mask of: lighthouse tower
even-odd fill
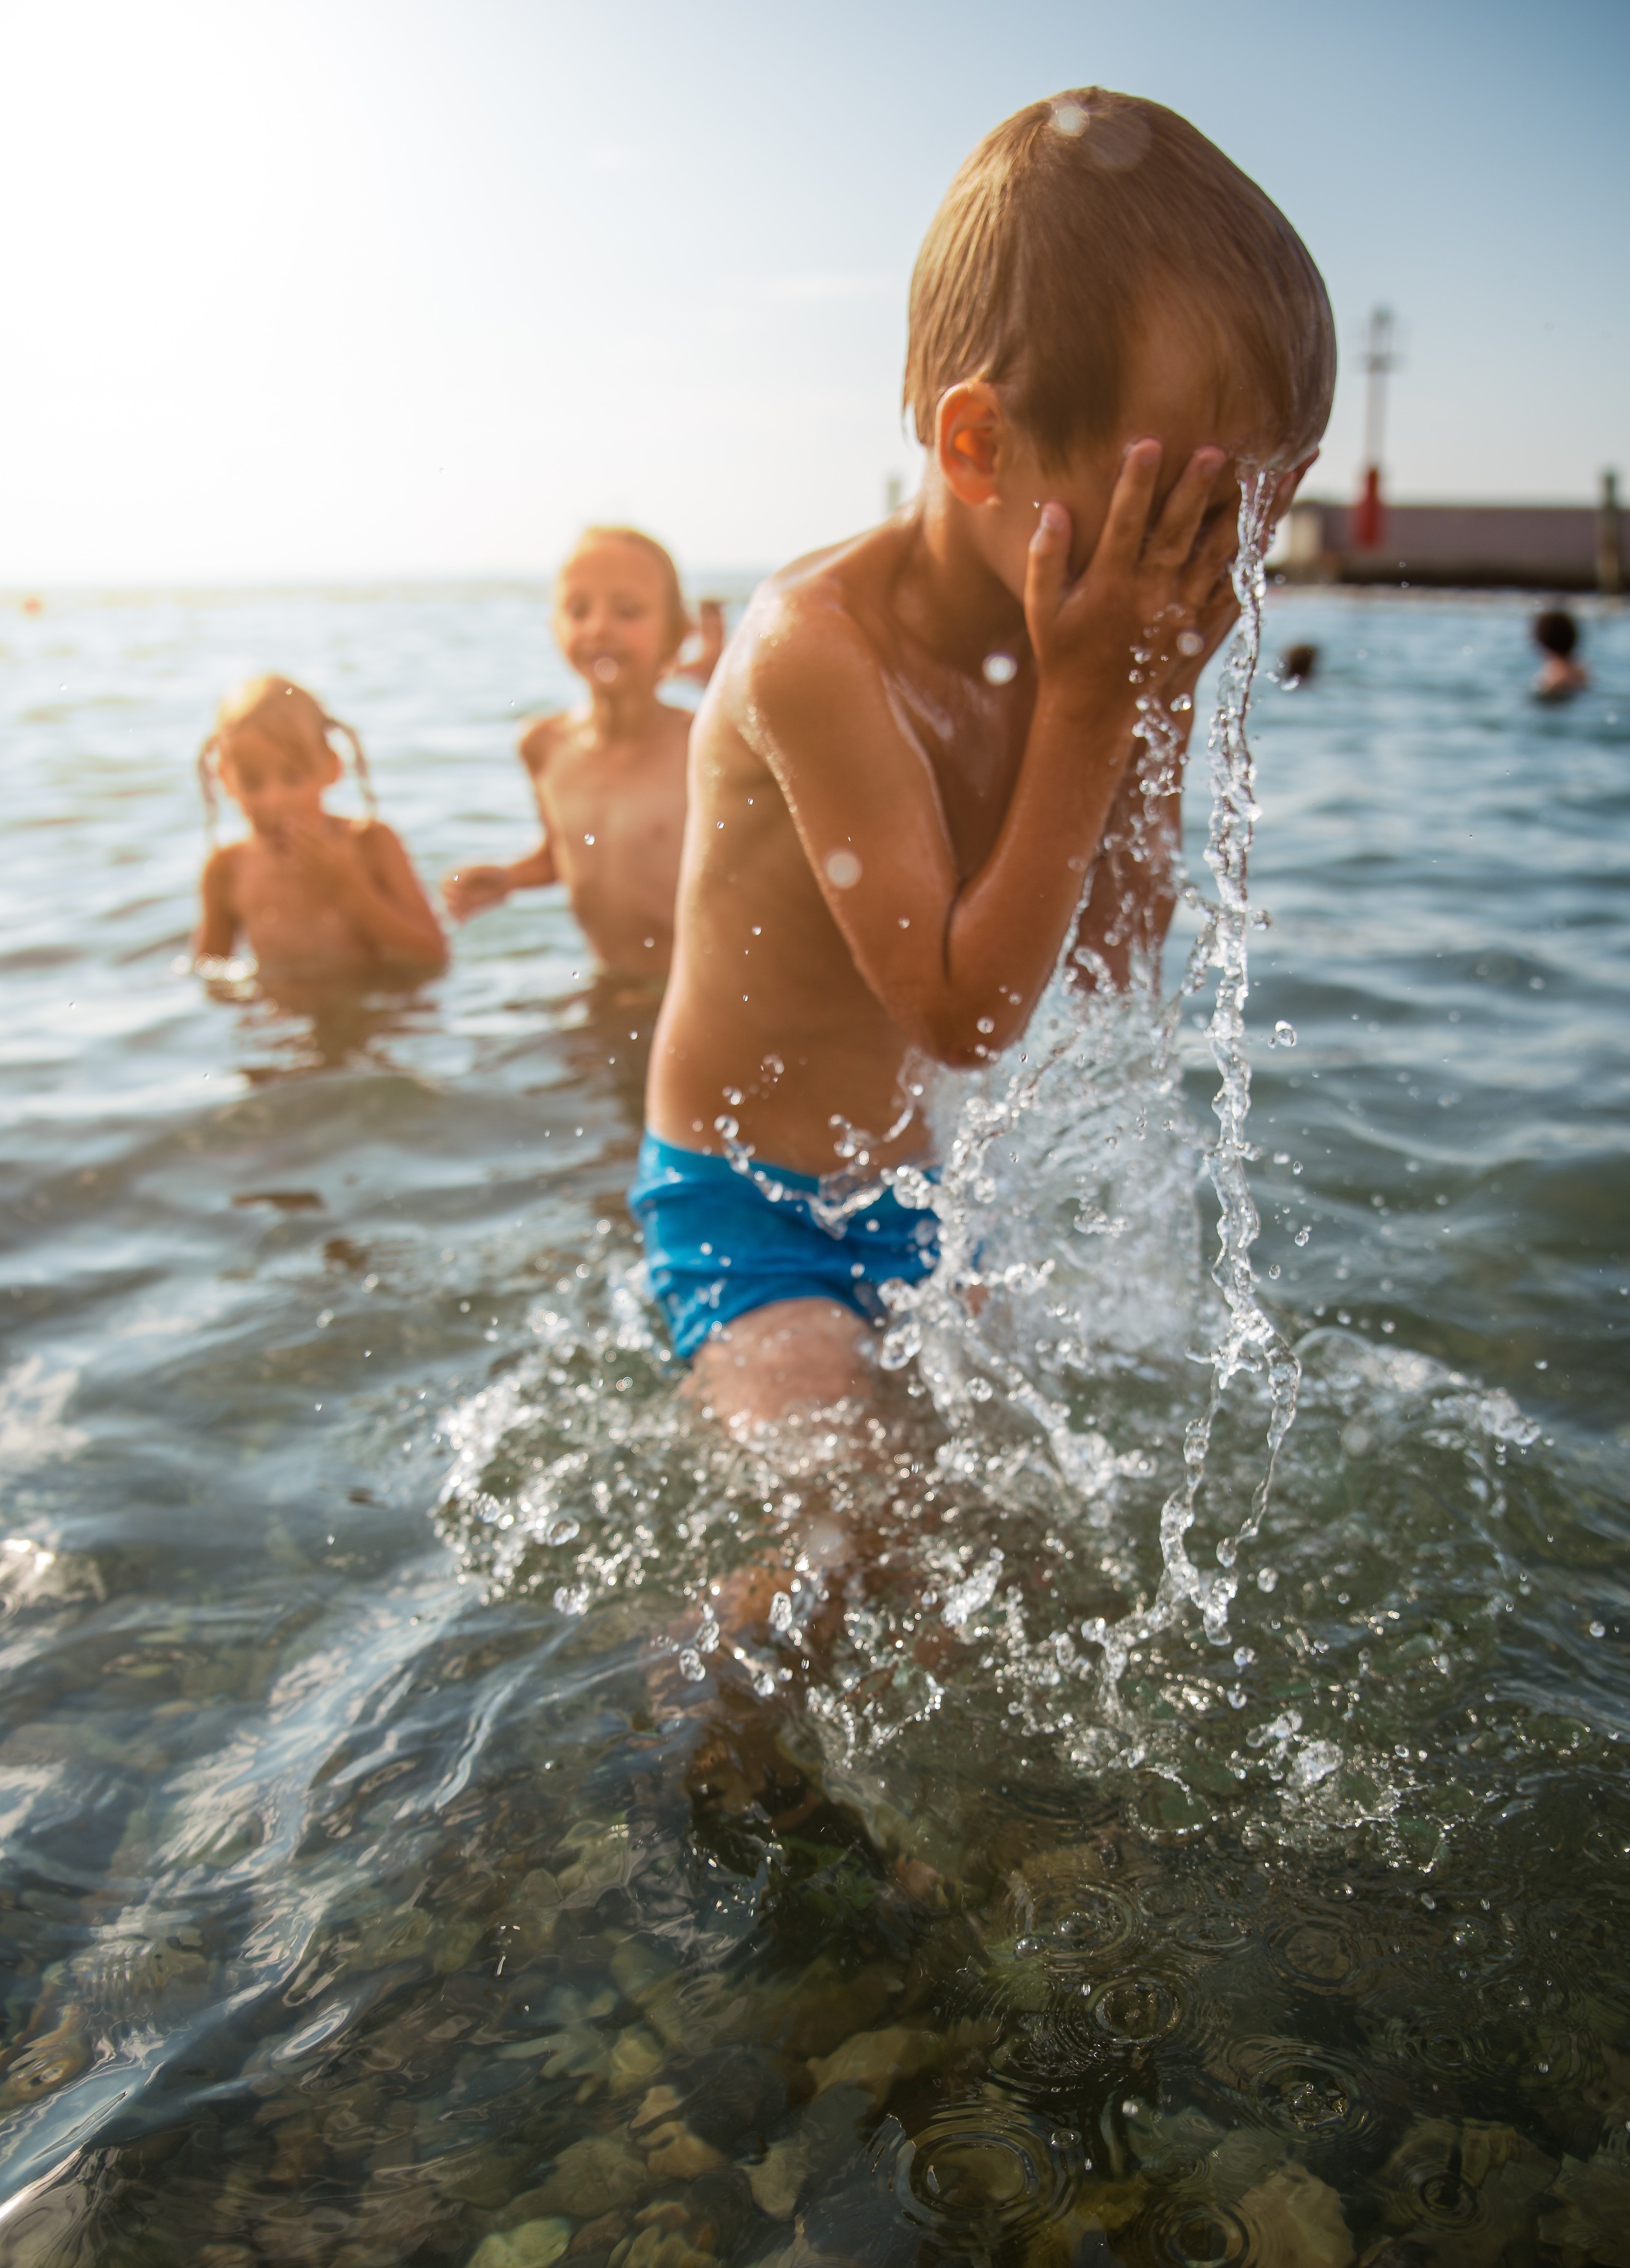
[[[1350,547],[1354,552],[1373,552],[1380,549],[1385,538],[1385,510],[1382,495],[1382,455],[1384,427],[1386,377],[1397,365],[1392,312],[1385,306],[1376,306],[1370,316],[1362,366],[1367,375],[1364,453],[1360,494],[1352,521]]]

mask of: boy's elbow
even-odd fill
[[[913,1043],[937,1063],[952,1070],[969,1071],[979,1068],[1001,1051],[1018,1033],[1002,1028],[991,1015],[949,1008],[942,1013],[924,1015],[909,1033]]]

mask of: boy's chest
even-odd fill
[[[591,758],[569,753],[555,759],[535,784],[541,814],[558,851],[574,864],[586,864],[585,853],[601,850],[627,856],[677,847],[683,828],[685,789],[682,764],[653,762],[615,771]]]
[[[964,680],[937,681],[919,676],[911,682],[896,681],[895,698],[933,777],[959,868],[965,876],[988,857],[1001,827],[1019,776],[1034,702],[1033,691],[1016,682],[985,698],[970,691]]]

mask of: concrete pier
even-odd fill
[[[1607,475],[1599,504],[1400,504],[1385,506],[1379,545],[1361,550],[1352,541],[1353,507],[1317,499],[1298,500],[1282,525],[1269,566],[1290,582],[1529,589],[1618,593],[1625,587],[1626,534],[1612,475]]]

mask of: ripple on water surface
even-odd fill
[[[498,588],[64,600],[3,626],[22,862],[4,961],[8,1345],[0,1361],[0,1439],[12,1533],[0,1557],[5,2001],[0,2102],[6,2242],[18,2260],[690,2268],[847,2260],[1241,2262],[1615,2258],[1630,2219],[1630,2003],[1621,1974],[1626,1872],[1625,1089],[1626,618],[1590,621],[1597,690],[1564,713],[1528,705],[1520,604],[1288,594],[1268,606],[1268,645],[1320,644],[1313,680],[1258,685],[1253,893],[1275,925],[1249,933],[1258,1288],[1302,1375],[1265,1520],[1225,1565],[1262,1476],[1272,1381],[1229,1382],[1183,1542],[1196,1580],[1163,1607],[1162,1531],[1218,1339],[1211,1200],[1194,1192],[1218,1075],[1186,1005],[1167,1050],[1148,1019],[1045,1012],[1018,1113],[988,1080],[992,1137],[968,1178],[970,1263],[993,1278],[983,1315],[924,1307],[864,1459],[830,1425],[732,1444],[679,1409],[623,1215],[649,1010],[585,981],[564,912],[523,900],[462,932],[450,975],[417,992],[272,998],[230,970],[208,987],[181,970],[201,850],[186,757],[223,686],[267,659],[311,679],[368,740],[385,808],[425,869],[512,853],[528,825],[510,704],[557,696],[538,592]],[[807,1562],[752,1629],[721,1626],[711,1590],[771,1549]],[[822,1554],[845,1528],[866,1538],[835,1628]]]

